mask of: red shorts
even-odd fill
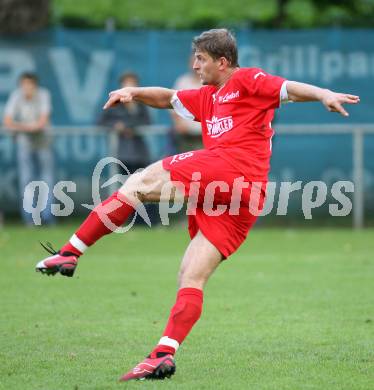
[[[254,184],[245,179],[242,174],[213,151],[204,149],[184,153],[168,157],[163,160],[163,168],[170,171],[172,181],[182,183],[186,197],[189,197],[187,210],[189,234],[192,239],[200,229],[203,234],[220,252],[226,258],[236,251],[245,239],[250,229],[254,224],[263,206],[266,183]],[[240,191],[239,187],[241,182],[245,182]]]

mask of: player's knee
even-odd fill
[[[155,185],[155,178],[151,174],[147,168],[142,171],[132,174],[123,185],[120,189],[120,193],[127,197],[134,202],[145,202],[150,200],[149,195]]]
[[[183,272],[184,274],[183,270],[181,270],[178,272],[177,279],[177,283],[180,288],[182,280],[183,276]]]
[[[120,193],[126,197],[131,201],[135,202],[139,201],[137,192],[138,190],[141,186],[142,181],[140,172],[138,172],[131,175],[122,186],[119,191]]]

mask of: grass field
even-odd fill
[[[45,255],[37,240],[48,240],[59,245],[73,232],[73,226],[31,230],[17,227],[8,227],[0,231],[0,289],[1,293],[0,342],[0,389],[118,389],[122,387],[149,389],[308,389],[335,390],[374,389],[374,231],[354,232],[350,230],[280,230],[256,229],[238,253],[217,270],[206,290],[203,316],[179,351],[177,357],[177,373],[172,379],[161,382],[138,382],[119,384],[116,379],[145,356],[160,336],[176,291],[175,278],[179,260],[188,241],[187,233],[181,229],[134,230],[125,235],[110,235],[92,248],[82,260],[74,278],[46,277],[34,272],[34,263]]]

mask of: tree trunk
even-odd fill
[[[274,27],[278,28],[282,28],[283,25],[286,18],[286,7],[288,0],[277,0],[277,14],[274,20]]]

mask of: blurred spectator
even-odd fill
[[[43,223],[50,224],[54,222],[54,218],[51,212],[51,208],[53,181],[53,156],[51,148],[50,122],[51,102],[49,91],[39,86],[38,78],[36,74],[28,72],[22,74],[19,79],[19,88],[12,92],[5,106],[3,124],[8,129],[14,134],[17,148],[17,153],[18,177],[20,194],[23,199],[24,210],[21,200],[21,213],[24,223],[28,225],[32,225],[33,221],[30,213],[25,211],[25,209],[29,210],[33,207],[34,195],[33,191],[25,191],[25,188],[31,181],[38,180],[44,181],[48,186],[48,194],[42,191],[39,195],[39,199],[44,202],[43,196],[47,196],[47,205],[41,216]]]
[[[115,131],[118,136],[118,148],[116,157],[124,164],[131,173],[135,172],[138,168],[144,168],[151,163],[150,154],[142,135],[136,134],[136,127],[144,125],[151,125],[151,120],[149,110],[144,104],[133,101],[128,103],[118,105],[107,110],[103,111],[98,121],[98,124],[105,127],[110,131]],[[121,75],[119,80],[120,88],[129,87],[135,87],[139,86],[139,80],[137,74],[130,72],[126,72]],[[147,204],[146,209],[152,225],[156,224],[160,221],[157,213],[158,207],[154,204]],[[136,224],[143,224],[142,220],[137,217]],[[122,173],[127,175],[127,172]]]
[[[172,112],[172,116],[177,147],[179,153],[202,148],[201,126],[199,122],[190,121],[183,118],[176,114],[174,110]],[[173,89],[179,90],[186,89],[198,89],[202,86],[199,75],[193,70],[194,56],[192,55],[189,60],[189,72],[181,75],[175,82]]]
[[[124,104],[120,104],[108,110],[104,110],[98,121],[99,125],[107,127],[108,130],[115,131],[118,135],[118,148],[116,157],[124,163],[131,173],[140,168],[146,167],[150,162],[150,157],[148,149],[141,135],[136,135],[136,126],[150,125],[150,115],[147,107],[140,103],[134,101]],[[128,87],[136,87],[139,85],[138,76],[134,73],[128,73],[122,74],[119,81],[121,88]]]

